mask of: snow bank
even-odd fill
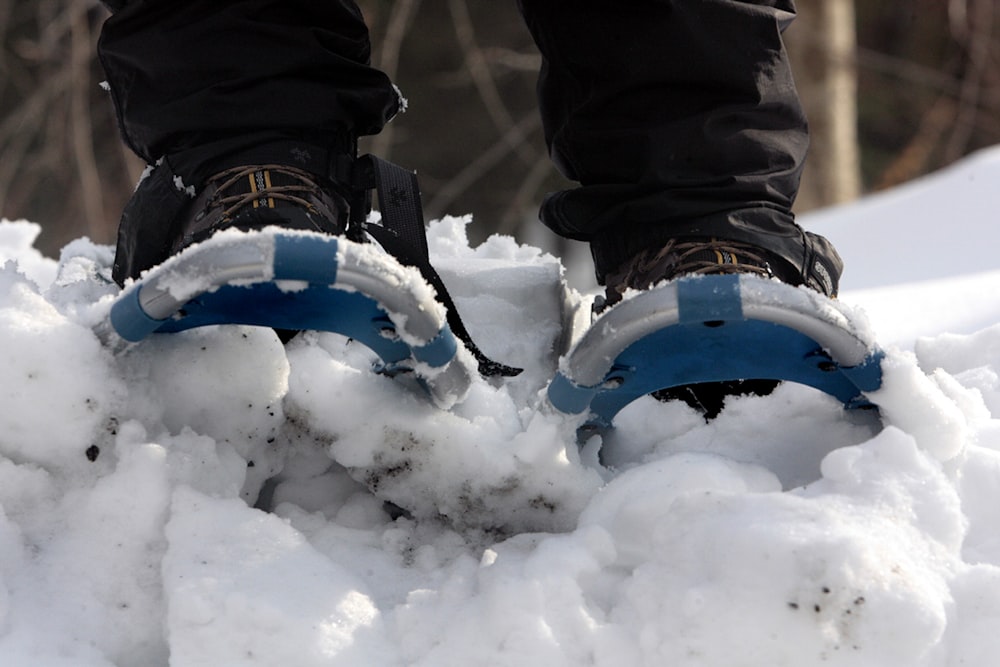
[[[999,267],[991,252],[981,252],[996,239],[994,220],[997,208],[996,181],[1000,174],[1000,149],[995,147],[984,150],[941,171],[845,205],[821,210],[802,216],[800,222],[809,229],[828,237],[845,258],[847,267],[841,286],[846,290],[880,287],[994,271]]]
[[[105,315],[115,288],[109,281],[110,250],[81,240],[66,248],[57,269],[30,246],[38,229],[26,223],[0,223],[0,248],[9,262],[0,275],[0,664],[41,666],[352,665],[794,665],[898,666],[992,665],[1000,648],[1000,327],[972,328],[963,311],[998,309],[999,301],[937,283],[892,287],[901,300],[868,301],[871,318],[897,326],[881,396],[886,428],[864,415],[847,416],[833,400],[803,387],[783,385],[772,396],[735,399],[711,425],[682,405],[639,400],[620,415],[611,470],[584,466],[572,438],[576,424],[533,410],[562,346],[561,324],[585,298],[562,294],[557,260],[501,237],[469,249],[461,220],[445,220],[434,227],[430,244],[468,324],[488,354],[527,370],[501,386],[480,381],[457,411],[442,413],[400,383],[372,374],[370,352],[334,335],[309,334],[283,348],[271,332],[237,327],[211,328],[154,339],[116,357],[100,346],[90,327]],[[950,302],[935,318],[908,332],[901,310],[928,290],[940,287]],[[1000,273],[976,277],[985,294],[998,294]]]

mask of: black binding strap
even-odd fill
[[[357,159],[355,175],[359,191],[378,191],[381,224],[362,223],[364,230],[390,254],[403,264],[417,268],[425,280],[435,289],[438,299],[447,310],[447,321],[453,333],[462,341],[477,360],[480,374],[488,377],[499,376],[512,377],[523,371],[489,359],[473,342],[442,280],[430,263],[428,246],[419,190],[416,174],[372,155],[365,155]]]

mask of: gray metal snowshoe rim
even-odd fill
[[[155,283],[143,285],[139,295],[140,305],[149,317],[164,321],[182,308],[191,295],[183,294],[179,299],[171,288],[171,275],[213,275],[211,284],[203,285],[199,291],[205,292],[228,284],[269,280],[273,259],[273,240],[266,236],[254,242],[219,246],[209,259],[203,254],[195,254],[189,257],[178,256],[168,275]],[[338,263],[336,284],[338,288],[355,290],[379,302],[387,312],[403,315],[407,333],[422,341],[430,341],[440,332],[445,323],[437,308],[429,308],[408,298],[397,282],[382,272],[373,272],[368,269],[364,258],[353,244],[341,243],[339,247],[340,258]]]
[[[334,245],[336,255],[312,257],[320,265],[283,266],[279,275],[275,265],[277,254],[275,237],[264,234],[253,238],[244,237],[233,243],[219,243],[208,252],[182,253],[163,265],[158,276],[141,283],[134,298],[137,308],[150,321],[142,323],[152,332],[158,322],[165,322],[176,316],[194,298],[223,287],[272,281],[287,282],[292,290],[296,281],[323,285],[329,263],[337,265],[331,287],[348,292],[357,292],[376,302],[396,323],[395,333],[404,333],[416,364],[413,369],[438,407],[448,408],[465,395],[472,381],[474,370],[463,356],[455,355],[442,364],[418,361],[416,352],[430,347],[440,351],[446,350],[442,337],[452,338],[443,309],[430,291],[418,297],[405,287],[410,277],[402,272],[404,267],[381,266],[372,271],[372,248],[337,239]],[[125,342],[110,321],[97,328],[99,336],[114,348],[120,348]]]
[[[670,283],[635,296],[617,305],[599,318],[578,341],[562,365],[566,378],[581,387],[595,386],[602,382],[620,354],[635,342],[662,329],[679,323],[681,317],[676,283]],[[871,351],[871,343],[863,340],[854,332],[847,317],[830,304],[824,303],[817,309],[816,299],[827,300],[804,289],[751,276],[739,276],[743,318],[782,325],[801,332],[821,345],[837,363],[847,368],[863,363]],[[829,319],[817,316],[817,310],[823,311]]]

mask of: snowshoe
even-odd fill
[[[386,374],[414,372],[439,407],[449,407],[463,396],[477,367],[453,334],[446,318],[446,311],[416,269],[405,267],[373,245],[357,243],[329,235],[271,227],[259,232],[222,231],[204,242],[188,248],[153,269],[123,291],[112,306],[104,334],[106,340],[117,336],[125,342],[137,342],[154,333],[170,333],[212,324],[240,324],[270,327],[281,330],[314,330],[336,332],[367,345],[381,358],[380,371]]]
[[[352,184],[351,222],[344,235],[302,230],[303,224],[253,225],[241,231],[238,224],[215,231],[209,226],[181,242],[187,247],[142,274],[113,304],[109,321],[99,326],[99,334],[110,344],[136,342],[153,333],[170,333],[212,324],[241,324],[271,327],[284,337],[302,329],[336,332],[367,345],[382,359],[378,370],[387,375],[413,372],[440,408],[449,408],[464,397],[475,371],[486,376],[514,376],[521,371],[487,358],[472,341],[439,275],[430,264],[418,185],[414,173],[370,155],[352,162],[351,173],[342,179]],[[250,167],[219,174],[224,201],[235,200],[234,207],[254,207],[253,220],[261,219],[254,199],[233,184],[246,175],[258,176]],[[272,218],[282,222],[290,214],[302,223],[301,205],[316,206],[287,192],[307,191],[314,186],[293,173],[302,183],[267,191],[278,201],[293,200]],[[372,190],[379,192],[381,220],[367,219]]]
[[[546,394],[550,404],[562,413],[587,416],[578,433],[581,439],[611,427],[615,416],[627,405],[645,395],[673,388],[736,381],[790,381],[813,387],[838,399],[849,409],[875,408],[867,395],[881,387],[881,351],[866,328],[846,307],[812,290],[746,274],[687,276],[638,294],[606,311],[580,336],[564,359]]]

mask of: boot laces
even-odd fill
[[[754,246],[743,243],[711,239],[707,240],[685,241],[671,240],[661,248],[640,253],[627,267],[625,273],[614,282],[641,289],[652,284],[681,275],[696,274],[721,274],[750,273],[768,277],[774,276],[766,258]]]
[[[246,206],[261,206],[273,208],[275,200],[288,202],[304,208],[311,213],[318,213],[315,207],[307,197],[311,194],[318,195],[322,190],[309,172],[285,165],[268,164],[236,167],[222,171],[212,177],[209,181],[216,185],[216,193],[208,207],[222,207],[222,221],[229,222]],[[272,174],[284,175],[292,183],[272,184]],[[241,181],[249,183],[249,191],[243,191],[238,187]]]
[[[767,259],[758,248],[749,244],[734,241],[711,239],[691,239],[685,240],[671,239],[661,247],[642,251],[614,273],[608,274],[606,303],[609,307],[620,300],[627,289],[647,289],[658,283],[684,275],[753,274],[768,278],[775,276]]]

